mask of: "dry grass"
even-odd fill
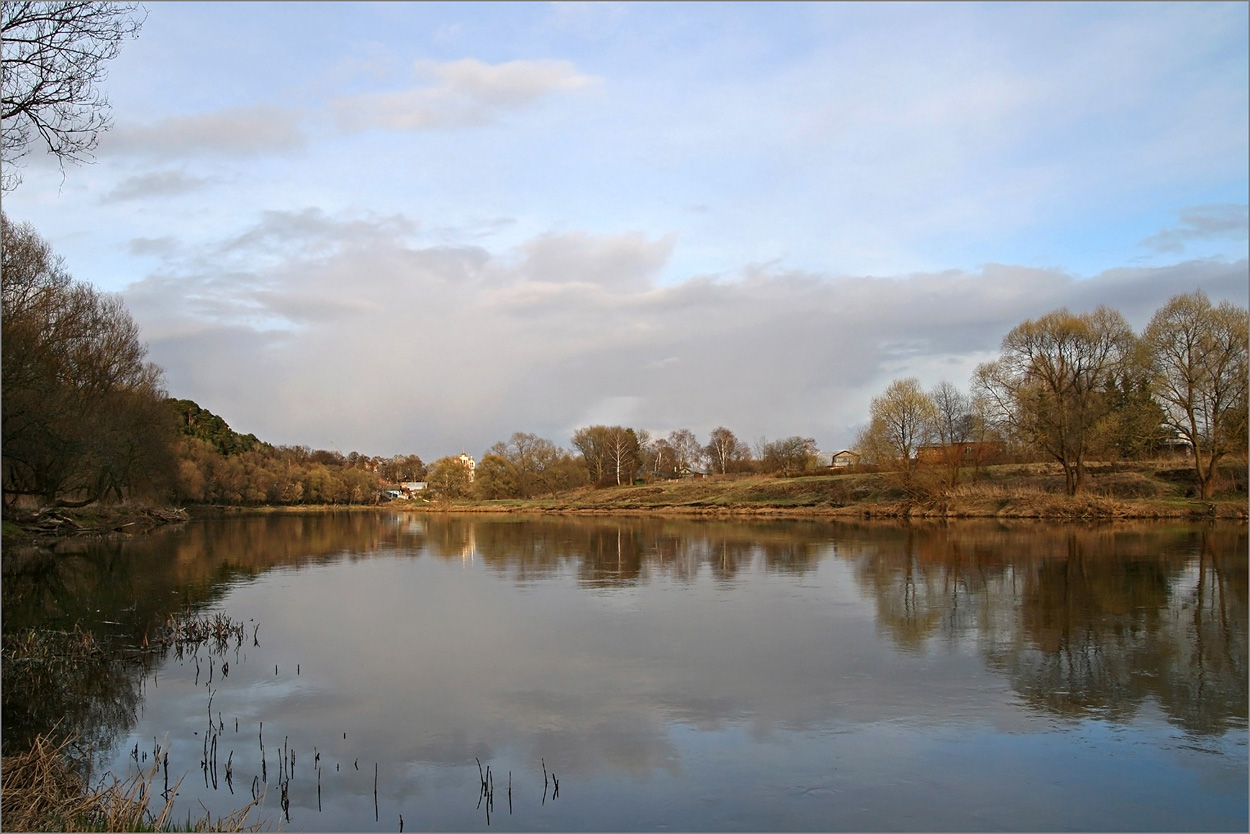
[[[1195,501],[1191,488],[1166,467],[1175,465],[1167,461],[1090,463],[1084,490],[1076,496],[1066,495],[1064,474],[1059,464],[1042,462],[998,465],[960,472],[960,482],[949,486],[945,469],[923,469],[906,478],[899,473],[877,472],[818,474],[789,478],[760,475],[718,476],[706,479],[603,488],[584,488],[557,496],[528,500],[459,502],[444,509],[462,512],[533,512],[610,514],[739,515],[862,518],[1047,518],[1056,520],[1213,517],[1246,519],[1244,476],[1225,478],[1232,488],[1211,501]]]
[[[236,647],[242,646],[245,635],[245,627],[241,621],[235,621],[225,614],[217,613],[212,616],[198,616],[189,613],[180,615],[171,614],[167,616],[164,626],[158,637],[158,642],[174,646],[180,650],[186,647],[194,647],[208,642],[220,651],[224,651],[233,639]]]
[[[156,813],[148,809],[155,790],[157,767],[122,781],[110,776],[94,787],[90,784],[88,758],[76,749],[71,740],[55,743],[39,735],[29,751],[4,757],[0,769],[0,813],[5,831],[47,832],[130,831],[259,831],[259,825],[249,825],[247,818],[256,803],[251,803],[233,814],[216,820],[208,816],[179,825],[172,818],[174,788]]]

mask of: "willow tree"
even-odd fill
[[[1167,422],[1192,447],[1201,498],[1211,497],[1220,460],[1231,451],[1245,450],[1247,439],[1248,312],[1225,301],[1215,308],[1201,290],[1176,296],[1156,312],[1143,335],[1152,362],[1155,394],[1164,410]]]
[[[933,440],[939,415],[932,398],[921,389],[919,381],[914,377],[893,381],[882,394],[871,401],[869,426],[859,435],[858,444],[868,458],[882,464],[897,466],[903,472],[909,474],[915,469],[918,449]]]
[[[997,419],[1025,444],[1033,446],[1062,465],[1068,494],[1073,495],[1083,489],[1085,462],[1099,422],[1109,413],[1112,403],[1106,392],[1131,356],[1136,339],[1120,312],[1101,305],[1094,312],[1080,315],[1061,309],[1018,325],[1003,338],[1000,359],[977,367],[974,383]]]

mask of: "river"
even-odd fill
[[[33,684],[5,671],[5,747],[60,721],[97,749],[97,774],[132,775],[166,756],[178,817],[225,814],[263,795],[251,818],[296,831],[486,830],[623,831],[1245,830],[1248,818],[1247,677],[1247,532],[1245,524],[940,524],[426,515],[386,511],[232,516],[124,540],[67,542],[58,553],[11,549],[4,553],[3,629],[85,627],[117,651],[76,675]],[[194,649],[134,652],[171,612],[226,616],[243,625],[243,637]]]

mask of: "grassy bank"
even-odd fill
[[[1015,464],[965,471],[954,485],[945,484],[937,471],[923,471],[908,479],[896,473],[823,474],[786,478],[759,475],[723,476],[606,488],[587,488],[555,496],[527,500],[459,501],[412,505],[449,512],[650,513],[681,515],[744,515],[789,517],[914,518],[1163,519],[1202,518],[1247,519],[1245,469],[1228,471],[1225,490],[1210,500],[1195,500],[1190,472],[1172,464],[1132,463],[1091,466],[1084,491],[1075,497],[1066,495],[1062,472],[1056,464]]]

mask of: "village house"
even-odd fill
[[[915,459],[918,464],[934,464],[958,462],[962,465],[986,464],[996,458],[1001,452],[1001,446],[995,443],[975,442],[923,445],[917,449]]]
[[[846,468],[856,466],[860,463],[862,456],[855,452],[848,450],[842,450],[832,455],[830,464],[832,468]]]

